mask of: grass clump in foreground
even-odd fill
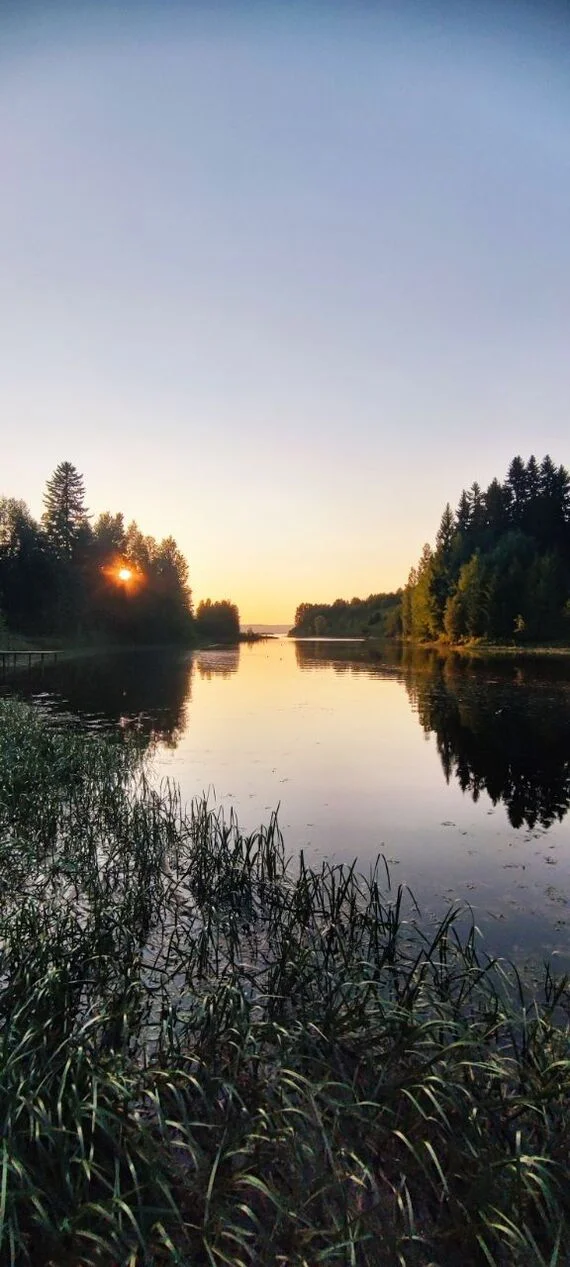
[[[570,1062],[566,985],[546,977],[542,1002],[527,1001],[516,976],[478,959],[473,931],[462,936],[453,914],[435,930],[420,930],[402,890],[385,897],[380,866],[366,879],[350,868],[324,864],[319,871],[287,865],[276,822],[248,837],[199,802],[186,813],[172,788],[152,791],[131,748],[57,729],[24,706],[9,702],[0,707],[0,950],[0,1263],[207,1265],[427,1264],[560,1264],[568,1262],[570,1193],[568,1179]]]

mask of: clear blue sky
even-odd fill
[[[3,440],[0,492],[22,496],[39,515],[44,481],[59,460],[70,459],[84,472],[91,511],[122,509],[155,536],[173,533],[189,559],[194,595],[235,598],[244,620],[291,621],[296,604],[397,587],[435,530],[446,499],[455,503],[463,485],[501,475],[515,451],[570,462],[570,23],[555,6],[316,3],[185,4],[20,3],[0,16],[0,401]]]

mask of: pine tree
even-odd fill
[[[44,499],[45,510],[42,519],[45,532],[52,548],[57,555],[68,559],[72,558],[76,547],[88,528],[88,517],[85,505],[85,494],[83,477],[71,462],[60,462],[47,484]]]

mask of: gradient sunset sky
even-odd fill
[[[3,4],[0,19],[0,404],[3,437],[0,493],[21,496],[39,516],[44,483],[58,461],[69,458],[84,473],[91,512],[120,509],[157,537],[172,533],[189,560],[194,597],[232,597],[245,621],[291,622],[299,601],[326,601],[398,587],[435,531],[446,500],[455,505],[463,485],[502,476],[514,452],[570,463],[570,20],[561,6],[516,4],[248,3],[29,3]]]

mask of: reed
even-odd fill
[[[98,1265],[200,1264],[219,1267],[403,1264],[556,1266],[567,1262],[570,1249],[568,1163],[570,1068],[567,983],[546,972],[540,996],[530,995],[512,967],[483,959],[466,913],[454,910],[436,928],[423,923],[410,893],[392,887],[382,860],[366,877],[352,867],[324,863],[318,871],[287,858],[276,819],[249,836],[202,801],[184,807],[174,786],[152,787],[137,749],[59,727],[25,706],[9,701],[0,706],[0,1263]]]

